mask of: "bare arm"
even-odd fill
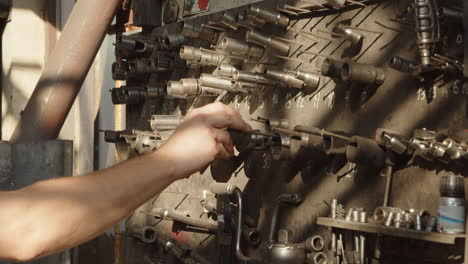
[[[7,259],[23,261],[29,260],[72,247],[91,239],[103,232],[176,180],[187,177],[204,167],[217,157],[228,158],[233,154],[233,147],[229,134],[223,128],[231,127],[246,131],[250,129],[249,125],[242,121],[238,113],[223,104],[212,104],[192,111],[170,139],[156,152],[138,157],[108,169],[82,176],[43,181],[17,191],[7,192],[0,192],[0,259]]]

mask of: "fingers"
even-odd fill
[[[189,114],[189,118],[186,118],[186,120],[202,116],[207,120],[210,125],[217,128],[228,128],[228,127],[244,131],[248,131],[252,130],[251,126],[244,121],[242,119],[240,114],[232,108],[224,104],[220,103],[213,103],[200,108],[194,110]]]
[[[218,152],[216,156],[216,158],[223,159],[229,159],[232,155],[228,153],[223,144],[219,143],[218,144]]]
[[[218,154],[219,156],[224,158],[228,158],[234,155],[234,147],[231,138],[230,134],[225,130],[215,129],[214,133],[215,139],[218,144],[219,151]]]

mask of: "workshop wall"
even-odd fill
[[[290,44],[291,50],[286,58],[268,48],[262,61],[239,60],[219,47],[224,37],[245,40],[246,26],[234,31],[219,22],[220,13],[192,18],[185,18],[185,22],[214,29],[219,35],[213,42],[190,37],[183,45],[203,48],[211,54],[201,60],[218,56],[227,56],[221,61],[234,64],[245,71],[262,73],[265,67],[293,71],[301,70],[321,75],[319,88],[309,93],[272,85],[262,89],[253,89],[250,94],[238,90],[218,96],[203,96],[183,98],[164,97],[164,93],[154,96],[167,80],[177,82],[182,78],[196,78],[201,82],[201,73],[219,74],[218,65],[192,64],[179,60],[179,49],[154,52],[147,59],[164,69],[166,54],[170,61],[170,70],[141,71],[140,75],[114,69],[115,79],[127,79],[128,94],[119,98],[117,88],[113,98],[127,102],[127,129],[114,138],[118,146],[128,145],[129,149],[121,148],[121,157],[127,157],[156,148],[169,135],[164,131],[153,131],[149,121],[153,115],[185,115],[189,110],[218,100],[232,106],[255,128],[266,131],[265,125],[252,120],[258,117],[274,120],[287,120],[291,129],[296,125],[324,128],[330,131],[339,131],[348,136],[356,135],[374,139],[378,128],[390,129],[401,135],[412,136],[414,130],[422,128],[438,131],[448,128],[468,128],[468,85],[462,76],[447,74],[434,74],[423,79],[392,69],[388,64],[395,55],[415,61],[418,53],[413,17],[408,11],[409,1],[390,1],[364,1],[366,6],[358,5],[340,10],[321,6],[326,1],[264,1],[258,5],[267,8],[281,8],[285,2],[293,7],[282,10],[291,20],[287,29],[270,24],[256,29]],[[136,210],[127,220],[127,233],[122,246],[125,263],[146,263],[164,261],[161,247],[138,239],[143,227],[154,227],[161,236],[165,235],[187,246],[213,263],[218,263],[220,238],[210,232],[189,232],[165,217],[151,212],[156,208],[166,208],[197,220],[213,222],[200,204],[209,196],[208,187],[214,181],[232,183],[242,189],[247,214],[259,221],[257,228],[266,243],[277,196],[286,193],[299,193],[305,198],[297,207],[286,207],[280,213],[278,228],[289,228],[294,234],[293,242],[298,243],[313,235],[323,235],[328,249],[331,241],[331,229],[317,224],[317,219],[330,215],[329,202],[335,198],[346,208],[363,208],[371,215],[374,208],[382,205],[387,177],[367,164],[350,165],[337,172],[346,162],[343,156],[324,157],[303,153],[293,160],[274,160],[269,151],[255,151],[236,160],[216,161],[207,170],[175,183]],[[438,183],[442,175],[453,174],[467,176],[466,163],[460,167],[425,161],[417,157],[411,164],[397,168],[395,173],[390,205],[403,208],[427,209],[435,216],[439,200]],[[464,240],[457,238],[454,246],[407,239],[385,237],[382,249],[384,263],[463,263]],[[321,67],[325,58],[369,64],[385,71],[385,81],[368,84],[345,81],[322,74]],[[444,26],[441,44],[446,55],[458,57],[463,49],[463,34],[459,26]],[[132,35],[138,40],[151,42],[160,37],[180,33],[180,22]],[[340,23],[365,36],[358,49],[349,49],[349,43],[333,30]],[[263,255],[266,245],[246,249],[250,257],[259,259]],[[345,235],[345,249],[352,249],[351,232],[334,231]],[[377,237],[369,234],[367,252],[371,255]],[[246,7],[228,10],[233,15],[242,14]],[[444,4],[461,5],[461,1],[449,1]],[[132,62],[133,58],[119,58],[124,62]]]

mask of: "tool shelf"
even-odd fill
[[[319,225],[337,228],[369,233],[381,234],[381,235],[406,238],[433,242],[447,244],[455,244],[455,239],[461,239],[465,238],[465,234],[448,234],[433,232],[420,231],[400,228],[390,227],[378,224],[372,223],[363,223],[347,221],[339,219],[334,219],[327,217],[318,217],[317,224]]]

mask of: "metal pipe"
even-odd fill
[[[242,229],[243,227],[243,208],[242,193],[240,189],[235,185],[224,183],[215,182],[210,185],[210,190],[213,194],[224,195],[232,195],[235,197],[237,205],[237,218],[235,239],[236,249],[236,257],[243,263],[261,263],[258,261],[250,258],[244,255],[240,244],[241,242],[241,237],[243,233]]]
[[[151,211],[151,215],[165,219],[180,222],[190,226],[205,229],[211,232],[216,232],[218,228],[217,224],[204,221],[178,214],[176,211],[170,209],[160,208],[153,208]]]
[[[391,195],[392,184],[393,170],[393,166],[387,165],[385,173],[386,180],[384,198],[383,207],[388,207],[390,203]]]
[[[116,11],[122,0],[80,0],[75,5],[62,33],[60,38],[51,54],[40,78],[24,110],[12,136],[9,142],[18,142],[53,139],[57,137],[74,102],[103,40]]]
[[[273,211],[268,239],[269,243],[275,243],[276,241],[275,237],[276,233],[276,228],[278,219],[279,211],[280,208],[283,203],[294,205],[298,205],[302,202],[302,198],[300,195],[296,194],[283,194],[278,197],[278,198],[274,208]]]

